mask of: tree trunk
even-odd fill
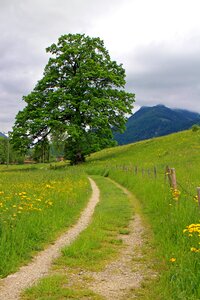
[[[74,163],[74,165],[79,164],[85,162],[85,157],[81,152],[77,152],[74,157],[74,159],[75,160],[71,161],[72,166]]]

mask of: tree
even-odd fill
[[[10,144],[9,137],[0,137],[0,164],[5,164],[9,165],[9,163],[23,163],[24,161],[24,156],[23,156],[19,153],[13,149],[12,145]]]
[[[65,133],[55,132],[56,133],[52,133],[51,136],[50,153],[51,159],[55,160],[59,160],[63,158],[64,157],[65,147],[65,143],[66,137],[67,137]]]
[[[45,50],[52,55],[51,56],[48,63],[45,68],[43,78],[37,84],[32,92],[22,99],[27,103],[25,108],[17,114],[15,124],[13,128],[12,141],[16,148],[23,150],[36,143],[40,143],[48,136],[50,137],[52,132],[66,133],[65,157],[70,160],[72,164],[84,161],[86,156],[91,153],[113,144],[113,129],[121,132],[125,129],[126,115],[131,113],[132,106],[134,101],[134,94],[125,92],[124,88],[125,84],[125,71],[122,66],[111,59],[107,50],[105,49],[103,41],[98,38],[93,38],[80,34],[69,34],[60,37],[57,44],[53,44]]]
[[[33,149],[32,157],[34,161],[39,162],[46,163],[44,162],[49,162],[50,151],[50,147],[49,142],[47,138],[44,138],[38,145],[37,143]]]
[[[1,137],[0,138],[0,164],[5,164],[7,162],[8,154],[8,142],[7,138]]]
[[[194,124],[191,128],[193,132],[196,132],[200,130],[200,125],[196,124]]]

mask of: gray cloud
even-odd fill
[[[109,18],[115,12],[115,8],[123,2],[120,0],[83,0],[0,0],[0,17],[1,21],[0,26],[1,41],[0,46],[0,131],[5,131],[10,130],[14,123],[15,116],[24,106],[22,96],[28,94],[34,87],[36,83],[41,77],[45,66],[48,60],[48,56],[45,52],[45,48],[57,40],[60,35],[68,33],[85,33],[90,35],[99,36],[104,39],[100,28],[95,29],[96,20],[99,20],[99,24],[103,24],[105,16]],[[112,48],[111,58],[113,53],[120,62],[124,63],[127,75],[127,89],[132,92],[136,92],[137,106],[148,105],[152,105],[162,103],[172,107],[180,107],[195,110],[200,112],[200,103],[199,99],[200,91],[200,86],[198,80],[200,77],[200,61],[199,57],[200,47],[199,31],[194,34],[188,35],[179,47],[174,42],[170,45],[165,43],[161,44],[148,44],[145,46],[139,46],[131,53],[127,52],[128,42],[124,51],[121,42],[121,36],[114,32],[113,35],[117,36],[120,50]],[[112,36],[106,36],[106,42],[112,47]],[[130,49],[135,37],[130,37]],[[123,27],[123,19],[116,22],[121,22]]]
[[[172,51],[168,48],[162,47],[163,45],[150,46],[144,49],[139,49],[134,55],[133,62],[129,65],[127,77],[127,89],[131,91],[135,91],[137,98],[137,104],[141,105],[154,105],[160,103],[162,103],[171,107],[177,107],[194,110],[200,112],[200,84],[199,80],[200,76],[200,58],[199,54],[200,50],[200,42],[199,47],[191,53],[190,49],[186,49],[186,51]],[[134,72],[134,64],[138,66]]]
[[[1,105],[0,116],[0,129],[5,131],[10,130],[14,123],[15,116],[18,111],[24,107],[22,100],[22,96],[27,94],[32,90],[36,83],[41,77],[45,66],[48,60],[48,56],[45,52],[45,48],[57,40],[60,35],[72,32],[86,32],[92,25],[93,20],[98,17],[111,10],[114,3],[116,4],[120,2],[119,0],[103,1],[83,0],[42,0],[0,0],[1,9],[0,14],[1,21],[0,26],[1,39],[0,50],[0,101]]]

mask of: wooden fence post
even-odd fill
[[[199,205],[200,208],[200,187],[197,187],[197,197]]]
[[[156,179],[157,175],[157,170],[155,166],[154,167],[154,176]]]
[[[136,176],[138,172],[138,167],[136,165],[135,167],[135,172]]]
[[[172,187],[173,189],[177,189],[177,185],[176,176],[175,168],[171,168],[171,179]]]
[[[166,165],[165,176],[165,182],[166,184],[167,178],[168,178],[170,186],[171,188],[172,186],[171,174],[171,170],[168,165],[167,167]]]

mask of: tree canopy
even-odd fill
[[[32,92],[22,98],[26,103],[26,107],[17,114],[15,124],[13,128],[12,141],[15,147],[23,151],[35,144],[40,143],[49,136],[65,133],[65,156],[73,163],[81,162],[85,160],[85,156],[93,152],[109,146],[113,143],[113,130],[122,131],[125,129],[126,116],[131,112],[134,100],[134,94],[128,93],[124,90],[125,84],[125,71],[121,64],[111,60],[109,53],[105,48],[102,40],[98,38],[92,38],[83,34],[68,34],[60,37],[57,44],[53,44],[45,50],[51,55],[44,71],[43,78],[39,80]]]

